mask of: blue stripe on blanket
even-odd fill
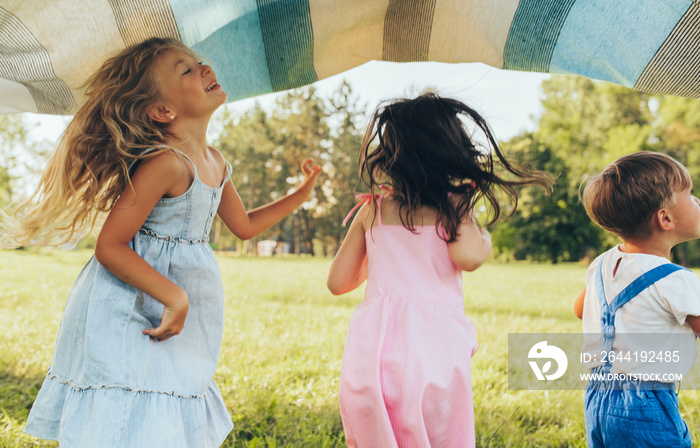
[[[611,81],[628,86],[633,86],[649,62],[687,10],[692,0],[616,0],[577,0],[572,7],[563,26],[551,59],[550,73],[574,73],[597,79]]]
[[[230,101],[271,92],[272,88],[256,1],[252,0],[199,0],[195,1],[171,1],[172,8],[183,42],[191,48],[209,59],[216,73],[218,81],[228,95]]]
[[[559,37],[560,31],[575,0],[521,0],[514,16],[504,50],[504,69],[540,72],[548,72],[553,52]]]

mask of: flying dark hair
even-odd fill
[[[441,223],[445,231],[445,241],[451,242],[456,239],[458,226],[481,198],[491,205],[491,218],[487,225],[496,221],[501,214],[501,206],[495,190],[499,188],[513,203],[512,215],[519,201],[514,186],[537,184],[550,192],[554,181],[551,175],[542,171],[530,170],[507,160],[483,117],[464,103],[432,93],[426,93],[414,99],[399,99],[380,106],[371,118],[360,152],[360,169],[362,181],[376,194],[383,183],[393,189],[393,195],[399,203],[400,220],[405,228],[414,231],[413,212],[424,206],[434,207],[438,211],[437,232]],[[488,147],[478,147],[470,136],[462,118],[472,122],[483,133]],[[456,206],[448,199],[449,193],[462,195]],[[500,177],[507,172],[515,176],[518,180],[507,180]]]

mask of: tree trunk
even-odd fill
[[[308,212],[306,210],[302,210],[301,212],[304,224],[305,246],[306,244],[307,251],[311,256],[315,256],[313,245],[313,225],[310,221]]]
[[[297,255],[301,254],[300,253],[300,224],[298,214],[295,214],[293,219],[294,247],[294,253]]]

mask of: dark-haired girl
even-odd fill
[[[470,362],[478,347],[474,325],[464,314],[462,271],[473,271],[483,264],[491,252],[490,234],[476,223],[473,211],[479,200],[490,205],[492,224],[502,212],[497,195],[499,190],[517,206],[516,186],[534,184],[549,190],[554,180],[547,173],[529,170],[507,160],[486,122],[477,112],[460,102],[430,93],[411,99],[398,100],[380,107],[372,117],[361,149],[360,160],[361,178],[370,190],[330,268],[327,285],[333,294],[342,294],[353,290],[367,280],[365,300],[355,311],[351,319],[341,372],[340,407],[347,443],[353,447],[474,447],[475,437]],[[468,132],[467,121],[483,134],[487,147],[480,147]]]

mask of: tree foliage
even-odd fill
[[[617,243],[617,239],[591,223],[579,201],[579,187],[591,176],[622,155],[645,150],[665,152],[687,166],[695,183],[700,182],[700,102],[686,98],[652,95],[619,86],[578,77],[554,76],[542,85],[542,113],[537,119],[536,131],[523,133],[502,144],[509,157],[558,176],[553,195],[545,196],[540,188],[521,188],[518,210],[509,218],[490,228],[497,257],[551,262],[574,261],[594,256]],[[264,108],[258,104],[244,113],[235,113],[226,107],[212,125],[221,131],[213,142],[232,164],[234,183],[247,209],[259,207],[288,193],[300,179],[300,163],[310,156],[324,167],[318,180],[313,199],[285,219],[250,242],[238,241],[218,220],[213,227],[212,242],[220,249],[236,248],[239,252],[254,253],[257,241],[272,240],[287,244],[291,253],[334,255],[347,231],[339,223],[356,202],[354,193],[359,188],[358,158],[368,111],[366,105],[360,104],[350,85],[344,82],[328,97],[321,97],[313,86],[292,90],[280,96],[273,108]],[[0,115],[0,207],[17,200],[19,191],[27,190],[22,174],[28,166],[39,167],[37,155],[47,146],[28,141],[29,127],[20,115]],[[674,257],[683,264],[700,265],[700,242],[693,241],[674,248]]]
[[[512,218],[494,228],[494,245],[499,253],[509,255],[515,258],[549,261],[573,261],[595,255],[617,243],[617,238],[601,230],[591,223],[579,201],[579,187],[592,175],[599,172],[617,157],[639,151],[650,150],[669,154],[687,166],[695,183],[700,179],[700,104],[697,100],[674,97],[659,97],[619,86],[578,77],[554,77],[543,83],[542,113],[537,131],[516,137],[503,144],[507,153],[540,169],[544,169],[558,176],[554,192],[549,198],[534,188],[521,189],[522,200],[519,208]],[[698,244],[692,242],[679,246],[674,252],[681,262],[695,264],[700,263],[700,254],[691,248]]]
[[[324,254],[333,254],[342,240],[345,230],[341,228],[342,214],[351,208],[354,200],[353,190],[357,180],[357,156],[362,137],[359,121],[362,114],[349,84],[343,82],[330,98],[320,98],[313,86],[290,91],[280,98],[270,113],[258,105],[252,110],[240,115],[226,112],[221,120],[222,133],[215,143],[233,165],[233,180],[247,208],[259,207],[288,193],[301,179],[300,163],[310,157],[323,166],[323,171],[317,181],[314,198],[281,222],[252,241],[272,240],[288,244],[291,252],[315,255],[318,249]],[[219,222],[214,227],[214,242],[221,247],[236,245],[242,252],[253,252],[251,245],[238,241],[225,231]]]
[[[20,115],[0,115],[0,205],[7,206],[13,198],[13,188],[16,184],[18,180],[16,171],[21,162],[21,152],[19,146],[26,141],[28,132],[26,128],[25,124]]]

